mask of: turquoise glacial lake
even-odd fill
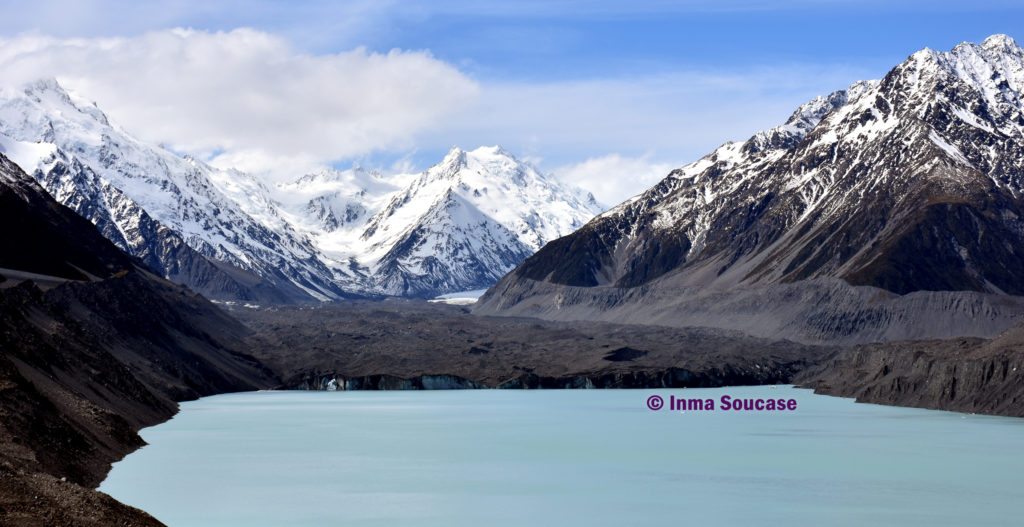
[[[354,392],[261,392],[215,396],[184,404],[174,419],[141,432],[148,445],[117,464],[99,490],[147,511],[170,526],[245,526],[338,525],[379,526],[609,526],[613,525],[950,526],[1020,525],[1024,520],[1024,420],[860,404],[785,386],[673,390]],[[797,410],[780,412],[670,411],[669,396],[719,400],[725,393],[735,398],[795,398]],[[661,410],[649,411],[646,400],[657,393],[667,402]]]

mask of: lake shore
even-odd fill
[[[752,338],[736,332],[588,323],[545,322],[531,319],[478,317],[459,306],[406,301],[360,302],[311,308],[232,309],[248,331],[236,328],[226,337],[211,332],[220,345],[261,364],[264,372],[240,382],[203,386],[199,396],[261,388],[321,390],[503,388],[680,388],[797,383],[824,394],[852,397],[858,401],[1009,416],[1024,416],[1022,341],[1017,332],[993,340],[965,339],[838,348]],[[108,473],[111,463],[144,445],[137,430],[169,420],[177,411],[172,402],[195,399],[195,393],[162,391],[152,375],[134,374],[100,354],[84,366],[62,369],[57,385],[40,371],[16,361],[2,369],[5,390],[0,391],[0,409],[7,417],[0,438],[4,454],[0,464],[0,519],[10,525],[35,525],[31,518],[50,518],[53,523],[159,525],[152,517],[92,490]],[[204,378],[217,379],[219,366],[212,366]],[[143,393],[161,393],[149,405]],[[69,347],[69,360],[85,360]],[[47,437],[47,441],[24,441],[32,437]],[[68,388],[105,385],[102,389]]]

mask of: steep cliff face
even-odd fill
[[[794,381],[824,394],[855,398],[861,402],[930,408],[964,412],[1024,417],[1024,326],[1019,326],[991,340],[959,339],[944,341],[925,341],[863,346],[838,352],[834,357],[798,374]]]
[[[924,291],[956,291],[1024,295],[1024,281],[1018,270],[1024,268],[1024,141],[1024,102],[1024,52],[1007,36],[993,36],[981,44],[965,43],[948,52],[920,51],[878,81],[862,82],[802,106],[785,124],[739,143],[728,143],[697,162],[678,169],[653,188],[600,216],[573,234],[548,245],[511,273],[480,301],[479,313],[528,313],[525,303],[559,304],[561,296],[586,296],[575,289],[631,289],[632,293],[593,293],[593,297],[630,296],[631,306],[652,308],[657,291],[731,291],[743,297],[749,289],[839,279],[852,286],[866,286],[901,295]],[[600,302],[582,308],[561,302],[560,317],[608,307]]]

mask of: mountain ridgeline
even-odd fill
[[[476,312],[680,324],[700,323],[801,340],[842,339],[862,341],[969,334],[986,337],[1019,321],[1024,290],[1024,66],[1024,52],[1011,38],[997,34],[980,44],[964,43],[948,52],[919,50],[878,81],[861,82],[801,106],[784,125],[758,133],[745,142],[727,143],[696,162],[676,170],[650,190],[597,217],[575,233],[548,244],[490,290]],[[972,327],[964,328],[963,318],[970,316]]]
[[[50,79],[35,82],[18,89],[0,90],[0,151],[33,176],[52,196],[96,225],[105,237],[161,275],[214,299],[274,303],[321,301],[384,295],[428,297],[489,286],[545,243],[577,228],[602,210],[590,195],[552,179],[499,148],[453,149],[442,162],[422,173],[385,177],[358,169],[320,171],[274,187],[238,170],[220,169],[139,140],[115,124],[96,106]]]

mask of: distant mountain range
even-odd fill
[[[422,173],[385,178],[362,170],[329,171],[308,175],[278,187],[276,196],[293,225],[309,238],[332,266],[345,268],[364,280],[357,290],[402,296],[428,296],[489,286],[546,243],[575,230],[602,210],[592,195],[553,180],[498,147],[483,147],[468,152],[454,147],[441,162]]]
[[[269,186],[250,175],[234,170],[222,170],[138,140],[109,120],[99,108],[66,90],[54,80],[42,80],[18,90],[0,91],[0,151],[34,177],[52,196],[95,224],[104,236],[160,274],[214,299],[272,302],[327,300],[373,295],[426,296],[487,287],[547,242],[573,231],[602,210],[591,195],[558,182],[497,147],[464,151],[454,148],[441,163],[422,173],[385,177],[358,169],[307,174],[287,184]]]
[[[860,82],[799,107],[786,123],[740,142],[725,144],[699,160],[676,170],[651,189],[597,217],[575,233],[548,244],[492,289],[478,306],[477,312],[734,328],[762,335],[808,340],[831,339],[865,340],[994,333],[1021,319],[1019,295],[1024,295],[1024,51],[1009,36],[995,35],[980,44],[962,43],[947,53],[926,49],[913,54],[878,81]]]

